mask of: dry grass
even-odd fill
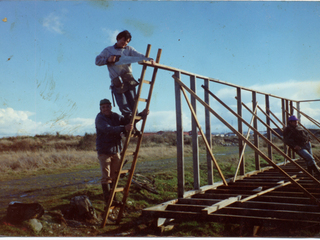
[[[63,150],[57,151],[56,150],[42,151],[35,151],[37,152],[27,151],[20,151],[16,152],[12,151],[8,152],[4,152],[0,154],[0,173],[3,175],[14,175],[22,173],[32,172],[42,170],[51,171],[59,169],[66,169],[80,165],[94,165],[98,163],[96,152],[92,151]]]
[[[59,135],[57,132],[57,135],[37,135],[34,137],[13,137],[0,139],[0,174],[3,176],[18,175],[22,172],[27,174],[35,172],[44,171],[43,173],[47,173],[56,170],[67,170],[76,167],[82,167],[95,166],[99,164],[95,147],[96,134],[85,134],[85,137],[77,136]],[[139,154],[139,161],[146,161],[150,160],[171,158],[176,156],[176,139],[174,133],[167,133],[160,135],[144,136]],[[185,136],[184,154],[187,156],[192,154],[191,137]],[[320,156],[320,144],[313,143],[313,148],[314,154],[319,160]],[[134,152],[136,146],[134,138],[129,147],[128,151]],[[219,152],[220,145],[214,140],[214,150]],[[200,140],[200,151],[205,150],[204,145]],[[261,147],[262,152],[268,152],[262,142]],[[277,142],[277,145],[281,148],[283,148],[282,142]]]

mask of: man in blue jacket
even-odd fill
[[[284,142],[293,149],[305,160],[307,167],[308,172],[313,176],[313,172],[318,177],[320,177],[320,172],[317,166],[314,158],[312,153],[311,142],[310,143],[311,138],[308,132],[300,126],[298,124],[298,118],[294,115],[293,115],[288,118],[288,126],[284,128],[283,134],[284,138]]]
[[[113,186],[113,182],[117,175],[117,171],[119,170],[121,162],[120,155],[123,145],[121,139],[121,133],[124,133],[133,129],[133,125],[127,123],[123,116],[120,115],[111,111],[112,109],[111,102],[107,99],[102,99],[100,102],[100,113],[98,113],[95,120],[96,132],[97,136],[96,141],[96,148],[98,153],[98,157],[102,174],[101,182],[104,198],[107,203],[109,197],[110,191]]]

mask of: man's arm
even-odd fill
[[[123,125],[115,126],[110,125],[103,117],[99,116],[96,119],[96,128],[102,132],[108,134],[120,134],[120,133],[125,131],[125,127]]]
[[[297,151],[298,151],[302,148],[301,147],[297,145],[295,140],[293,131],[289,130],[291,129],[285,128],[283,134],[283,140],[285,144]]]
[[[114,62],[116,60],[112,58],[115,58],[115,56],[112,56],[110,52],[109,52],[107,48],[105,49],[96,57],[95,62],[96,65],[99,66],[107,65]]]

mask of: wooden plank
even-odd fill
[[[138,101],[143,102],[148,102],[148,99],[143,98],[139,98]]]
[[[197,205],[179,204],[170,204],[166,207],[165,211],[169,211],[184,212],[191,212],[200,213],[206,206],[201,205]]]
[[[234,207],[227,207],[223,209],[222,209],[217,213],[222,214],[227,214],[245,216],[255,216],[268,218],[289,219],[293,219],[302,221],[306,220],[315,221],[320,221],[320,213],[318,212],[301,212],[297,211],[281,210],[258,209],[239,208],[235,207]]]
[[[303,196],[299,197],[279,196],[278,196],[263,195],[256,198],[255,201],[263,201],[272,202],[287,203],[306,204],[310,204],[313,202],[308,198]],[[239,193],[231,193],[223,194],[219,193],[221,194],[197,194],[193,196],[193,198],[210,199],[218,200],[219,199],[223,199],[221,200],[231,197],[235,197],[239,195]],[[242,194],[242,198],[248,197],[252,194]]]
[[[147,84],[151,84],[151,81],[145,80],[143,80],[143,83]]]
[[[123,192],[124,191],[124,187],[118,187],[120,188],[116,188],[115,191],[116,192]]]
[[[174,204],[178,202],[178,199],[173,199],[175,200],[171,200],[161,204],[154,206],[143,209],[145,211],[164,211],[167,207],[170,204]]]
[[[164,211],[155,211],[149,212],[143,211],[143,216],[148,216],[166,218],[173,218],[176,220],[182,220],[183,222],[190,221],[200,220],[201,221],[208,221],[224,223],[250,223],[259,226],[267,225],[268,226],[276,226],[278,227],[283,225],[296,226],[309,226],[314,224],[318,225],[320,222],[316,221],[304,220],[304,221],[293,219],[268,218],[264,217],[254,216],[249,216],[226,214],[220,214],[214,213],[206,215],[198,213],[192,212],[186,212]]]
[[[202,208],[202,213],[205,214],[211,214],[211,213],[221,209],[234,203],[235,202],[240,200],[241,199],[241,195],[240,195],[236,197],[231,197],[227,199],[221,201],[203,209]]]
[[[318,206],[316,205],[304,204],[284,203],[274,202],[252,201],[248,201],[243,203],[239,202],[235,202],[232,206],[236,207],[249,208],[261,209],[278,210],[293,210],[303,212],[319,212],[320,210]],[[220,201],[220,200],[205,199],[195,198],[186,198],[182,199],[179,199],[178,203],[180,204],[199,205],[212,205]]]
[[[269,188],[265,190],[258,193],[252,195],[241,200],[241,202],[245,202],[252,199],[262,195],[270,192],[275,190],[276,189],[280,188],[287,185],[291,184],[291,182],[286,182],[284,183],[279,185],[271,188]],[[295,180],[298,181],[299,181],[299,179]]]

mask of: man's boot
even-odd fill
[[[315,163],[312,167],[312,169],[315,175],[319,178],[320,176],[320,171]]]
[[[116,194],[115,192],[112,204],[112,206],[121,206],[122,204],[122,202],[117,200],[116,199]],[[113,186],[113,183],[110,183],[110,190]]]
[[[307,170],[313,177],[313,171],[312,166],[307,166]]]
[[[106,205],[108,201],[110,196],[110,192],[112,187],[112,183],[108,183],[110,184],[102,184],[103,194],[104,199],[106,203]],[[116,195],[115,193],[111,206],[117,206],[122,205],[121,201],[117,201],[116,199]]]
[[[103,198],[106,203],[107,203],[109,198],[111,187],[110,189],[110,184],[101,184],[102,186],[103,194]]]

